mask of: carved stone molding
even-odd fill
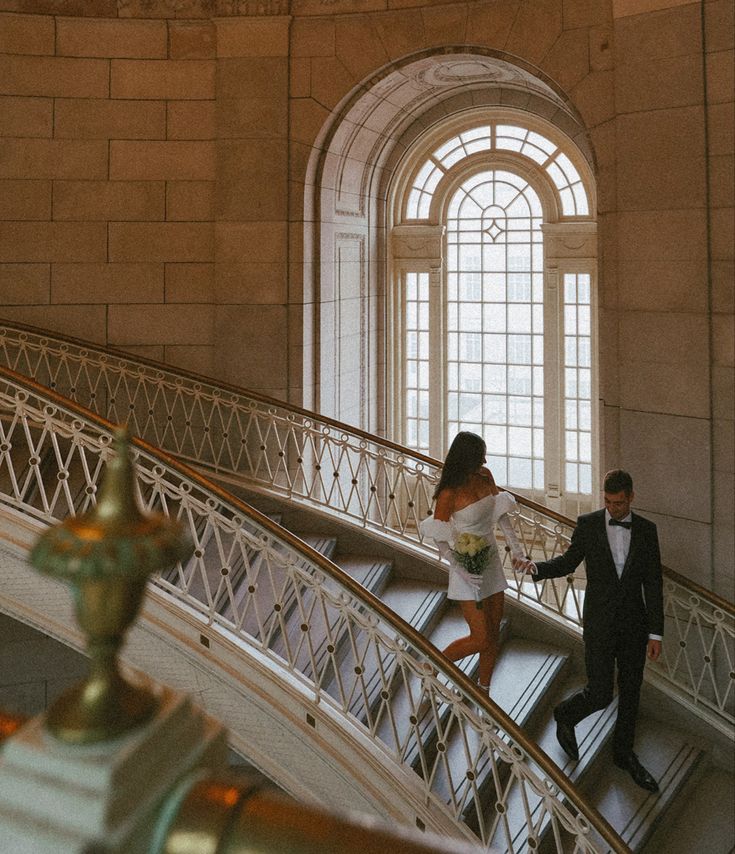
[[[545,257],[547,262],[562,259],[596,258],[597,254],[597,224],[593,222],[564,222],[560,223],[546,223],[541,226],[544,238],[545,250]]]
[[[440,263],[442,258],[442,240],[445,229],[443,225],[406,225],[396,225],[391,232],[392,254],[395,259],[423,259]]]

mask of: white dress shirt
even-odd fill
[[[609,525],[611,518],[609,511],[605,510],[605,525],[608,541],[615,565],[618,577],[620,580],[630,548],[631,536],[631,528],[627,528],[619,525]],[[619,521],[623,522],[632,523],[632,514],[630,513]],[[649,634],[649,639],[662,640],[662,636],[653,634]]]

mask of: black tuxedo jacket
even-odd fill
[[[586,562],[587,583],[583,611],[584,634],[586,640],[598,639],[602,641],[621,630],[647,637],[649,633],[663,636],[664,622],[661,563],[656,527],[652,522],[633,513],[632,517],[630,549],[620,580],[608,542],[604,509],[579,517],[568,548],[565,553],[548,561],[537,563],[539,579],[558,577],[571,574],[584,558]]]

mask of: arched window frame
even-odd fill
[[[467,112],[444,121],[418,139],[404,156],[389,193],[388,320],[389,339],[394,343],[388,352],[388,388],[394,389],[389,404],[389,428],[398,440],[406,442],[404,322],[406,276],[420,273],[427,277],[429,294],[429,325],[433,335],[429,363],[431,389],[442,389],[431,415],[429,454],[442,457],[449,437],[444,435],[445,370],[446,242],[445,227],[447,207],[452,196],[464,180],[480,171],[503,169],[523,177],[537,193],[542,207],[544,311],[544,488],[523,490],[531,498],[542,500],[568,513],[584,510],[589,504],[591,496],[566,489],[565,477],[566,455],[565,395],[564,298],[565,284],[580,274],[589,277],[590,290],[591,408],[591,490],[594,495],[599,477],[599,419],[597,401],[597,338],[595,185],[591,168],[573,141],[550,122],[519,110],[501,107]],[[586,193],[588,215],[565,215],[559,192],[548,172],[528,156],[507,150],[485,150],[471,153],[452,165],[435,186],[427,218],[408,219],[407,206],[414,179],[433,152],[462,131],[484,125],[515,125],[536,133],[553,142],[574,165]]]

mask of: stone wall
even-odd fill
[[[319,358],[319,265],[333,263],[314,247],[318,171],[308,171],[326,127],[340,115],[348,98],[411,55],[471,44],[539,70],[568,97],[588,129],[597,164],[599,225],[600,391],[603,431],[602,466],[627,465],[636,477],[639,508],[660,523],[666,561],[703,584],[733,597],[733,387],[733,16],[731,0],[532,0],[475,0],[439,5],[399,0],[283,0],[0,0],[0,312],[9,317],[126,349],[307,404],[316,399],[315,360]],[[379,260],[370,246],[364,258]]]

